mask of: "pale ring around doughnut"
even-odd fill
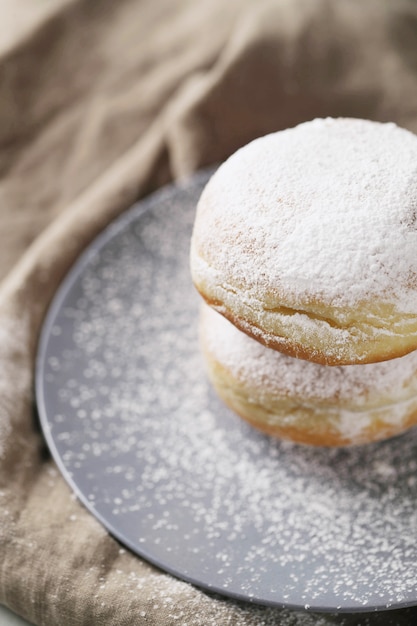
[[[220,167],[206,186],[198,205],[191,246],[191,270],[194,284],[205,300],[242,330],[265,345],[292,356],[328,365],[371,363],[398,357],[417,349],[417,136],[394,125],[354,119],[318,119],[258,139],[239,150]]]
[[[368,443],[394,436],[417,424],[417,352],[384,363],[350,366],[325,366],[293,358],[265,347],[242,332],[208,306],[203,303],[200,318],[200,340],[209,378],[221,399],[235,412],[256,428],[271,435],[300,443],[321,446],[343,446]]]

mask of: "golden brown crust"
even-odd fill
[[[402,357],[416,350],[414,343],[417,332],[417,323],[413,329],[413,333],[405,336],[399,335],[393,340],[382,335],[374,337],[372,344],[365,340],[362,344],[359,339],[354,343],[337,346],[329,346],[326,350],[326,342],[318,340],[310,343],[301,343],[294,338],[298,335],[290,336],[281,336],[266,332],[251,320],[238,315],[222,302],[209,296],[201,285],[195,284],[197,290],[207,304],[223,316],[237,328],[244,333],[267,347],[292,357],[310,361],[318,364],[332,366],[366,364],[371,364]]]
[[[417,409],[406,418],[401,428],[391,426],[383,425],[376,420],[370,424],[369,428],[365,431],[360,439],[353,442],[347,438],[330,431],[323,433],[305,432],[302,428],[273,426],[251,420],[247,416],[241,415],[239,416],[254,427],[268,435],[306,445],[310,445],[320,447],[342,447],[354,445],[361,445],[379,441],[396,436],[417,425]]]

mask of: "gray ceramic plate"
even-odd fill
[[[188,266],[189,243],[196,202],[209,175],[203,172],[181,187],[171,186],[133,207],[95,240],[66,277],[48,313],[40,343],[37,367],[37,399],[41,422],[49,447],[64,476],[85,505],[111,533],[134,552],[176,576],[223,595],[264,604],[325,611],[369,611],[417,604],[417,432],[382,443],[353,449],[315,449],[278,442],[256,432],[223,406],[208,384],[199,351],[197,334],[198,298],[191,284]]]

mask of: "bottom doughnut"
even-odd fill
[[[221,399],[235,412],[257,429],[274,436],[299,443],[318,446],[345,446],[369,443],[395,436],[417,424],[417,351],[394,360],[374,364],[339,366],[325,366],[290,357],[265,347],[236,328],[222,316],[203,304],[200,316],[200,341],[210,380]]]

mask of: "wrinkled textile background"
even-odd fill
[[[417,621],[417,610],[409,609],[365,616],[312,615],[246,605],[211,596],[166,575],[124,550],[76,500],[50,460],[34,417],[33,400],[34,361],[38,335],[47,306],[65,272],[88,242],[116,215],[162,183],[188,175],[200,167],[220,160],[254,137],[318,116],[355,116],[394,121],[417,132],[417,0],[204,0],[43,0],[1,0],[0,12],[0,363],[0,601],[37,625],[232,625],[241,626],[408,625]]]

